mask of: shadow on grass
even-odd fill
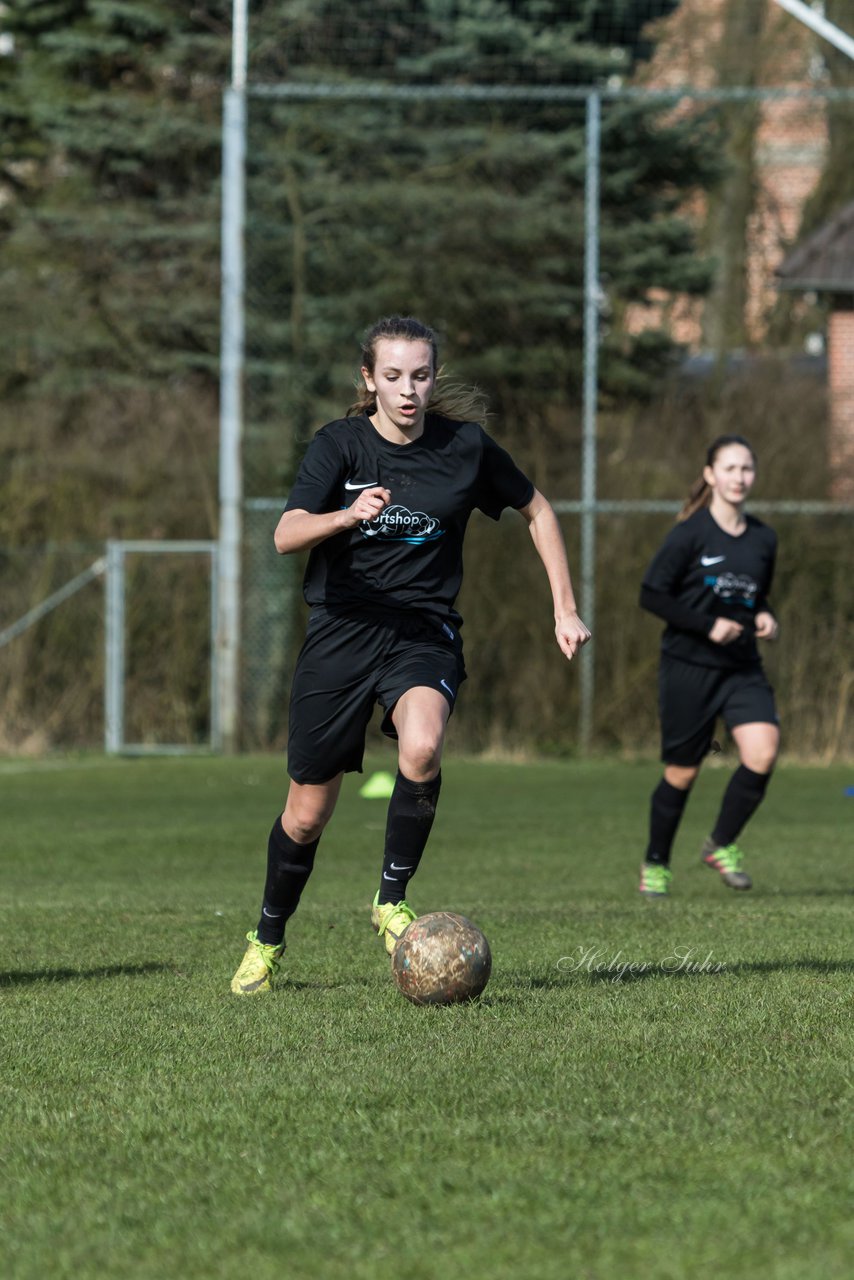
[[[322,992],[343,991],[358,988],[368,989],[376,985],[375,979],[369,975],[349,975],[345,978],[313,979],[301,980],[286,976],[277,982],[274,993],[285,994],[289,991]]]
[[[515,975],[508,979],[513,988],[533,991],[560,989],[578,981],[594,984],[606,983],[610,985],[635,983],[653,978],[706,980],[731,975],[742,976],[777,973],[854,974],[854,961],[811,959],[777,960],[746,962],[728,962],[712,958],[704,967],[702,959],[693,966],[689,959],[680,968],[675,961],[670,969],[663,963],[628,962],[620,959],[613,966],[590,972],[585,966],[531,976]]]
[[[0,973],[0,988],[28,985],[38,982],[62,982],[83,979],[99,979],[120,976],[136,976],[154,973],[174,971],[173,966],[160,963],[147,963],[135,965],[122,965],[106,966],[90,969],[48,969],[30,972],[12,972]]]
[[[798,889],[775,889],[756,894],[757,898],[770,898],[791,896],[807,898],[814,897],[842,897],[854,895],[854,888],[838,888]]]

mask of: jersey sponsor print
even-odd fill
[[[413,512],[401,505],[391,504],[371,521],[363,521],[359,527],[363,537],[381,537],[391,539],[401,539],[412,544],[418,544],[443,536],[444,530],[438,527],[439,520],[422,512]]]
[[[713,592],[720,600],[730,602],[737,602],[749,609],[755,609],[756,597],[758,589],[758,585],[754,579],[744,574],[727,573],[716,576],[707,574],[704,579],[705,584],[711,587]]]

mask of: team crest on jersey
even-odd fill
[[[371,521],[363,521],[359,527],[364,537],[371,538],[378,537],[388,540],[396,540],[419,544],[439,538],[445,533],[439,526],[439,520],[422,512],[413,512],[401,505],[390,505]]]

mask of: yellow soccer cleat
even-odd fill
[[[641,875],[639,887],[640,892],[647,898],[663,898],[669,895],[672,873],[669,868],[663,865],[644,862],[641,866]]]
[[[254,995],[271,991],[274,978],[280,967],[280,960],[285,948],[283,943],[277,946],[259,943],[256,930],[246,934],[249,945],[241,963],[231,982],[231,992],[240,995]]]
[[[701,852],[701,862],[719,872],[724,883],[735,890],[749,890],[752,886],[752,880],[743,868],[743,853],[735,843],[721,847],[710,837],[704,843]]]
[[[408,927],[417,917],[406,902],[378,904],[379,890],[372,905],[371,918],[373,928],[384,942],[388,955],[392,954],[400,938]]]

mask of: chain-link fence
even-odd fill
[[[35,755],[55,746],[97,747],[112,743],[119,749],[150,750],[206,749],[215,735],[211,702],[213,577],[210,552],[189,543],[156,542],[152,544],[111,544],[121,550],[121,570],[118,582],[111,574],[109,546],[92,544],[0,552],[4,627],[0,628],[0,751],[16,750]]]
[[[288,682],[303,623],[299,562],[275,555],[271,536],[299,458],[316,427],[346,410],[357,373],[359,336],[382,313],[413,311],[438,329],[450,377],[482,386],[493,405],[490,429],[561,511],[574,573],[597,636],[579,663],[567,669],[552,646],[548,591],[520,520],[471,521],[462,601],[470,679],[453,728],[457,748],[567,752],[577,749],[580,723],[590,746],[648,751],[655,746],[654,672],[659,624],[636,609],[639,579],[714,435],[735,429],[753,440],[761,464],[755,509],[779,529],[781,548],[774,602],[783,622],[781,643],[768,654],[793,750],[812,756],[853,751],[848,716],[854,610],[849,575],[853,474],[848,445],[854,336],[847,325],[853,293],[848,145],[854,118],[854,70],[768,0],[544,5],[535,23],[527,6],[418,4],[302,4],[259,0],[253,5],[246,109],[245,346],[241,345],[242,511],[238,739],[246,747],[280,746],[286,733]],[[103,727],[103,600],[91,583],[0,650],[1,740],[7,747],[100,744]],[[130,618],[135,739],[201,741],[208,725],[208,587],[144,567],[132,583],[140,614]],[[139,390],[102,403],[94,386],[73,410],[94,428],[84,467],[97,474],[100,418],[122,419],[129,469],[188,485],[194,505],[144,529],[145,537],[209,537],[216,510],[203,459],[214,453],[211,402],[184,383],[169,395],[160,366],[152,366],[150,402]],[[0,555],[1,630],[86,569],[105,544],[12,550]],[[139,423],[172,416],[164,457],[151,461]],[[129,487],[127,504],[152,498],[155,482]],[[158,276],[158,306],[168,295],[169,275]],[[73,508],[85,486],[85,476],[65,500]]]
[[[822,180],[831,119],[854,113],[850,96],[812,91],[657,94],[618,90],[602,98],[596,222],[589,220],[588,97],[572,91],[356,91],[332,85],[256,87],[250,94],[248,142],[245,476],[251,511],[244,563],[249,596],[292,600],[286,630],[281,612],[273,624],[293,660],[296,575],[283,582],[270,539],[292,472],[315,428],[346,410],[357,373],[359,335],[377,315],[398,310],[422,315],[441,332],[452,377],[487,387],[494,411],[491,429],[562,511],[578,585],[585,532],[595,549],[585,608],[595,615],[596,678],[590,741],[600,746],[649,749],[655,736],[654,681],[657,623],[637,615],[639,577],[716,434],[736,430],[751,438],[760,458],[759,500],[783,540],[775,599],[787,638],[769,663],[779,677],[781,706],[795,711],[799,750],[809,754],[852,747],[842,721],[830,733],[827,710],[847,681],[854,606],[842,566],[851,532],[847,472],[831,465],[828,330],[839,295],[806,286],[782,289],[779,272]],[[578,740],[579,678],[567,675],[551,651],[548,592],[536,578],[524,532],[504,527],[496,533],[475,521],[470,536],[462,606],[473,675],[458,717],[457,743],[474,748],[573,750]],[[594,251],[598,259],[594,403],[586,406],[585,263]],[[255,621],[245,637],[244,707],[270,682],[262,655],[271,648]],[[808,598],[836,637],[818,671],[799,631]],[[595,410],[594,481],[585,487],[585,411]]]
[[[50,597],[84,575],[103,554],[102,544],[83,544],[42,548],[3,548],[0,552],[0,583],[2,587],[2,631],[10,633],[0,649],[0,751],[44,751],[65,738],[66,725],[75,725],[74,738],[81,743],[103,742],[103,600],[96,576],[82,582],[81,588],[39,621],[12,629]]]

